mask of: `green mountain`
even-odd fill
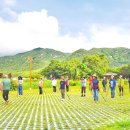
[[[110,66],[120,66],[126,64],[130,64],[130,49],[121,47],[117,47],[119,48],[91,48],[93,49],[86,51],[88,50],[80,49],[74,52],[66,58],[69,59],[76,58],[77,56],[77,58],[82,60],[85,55],[99,54],[103,54],[106,55],[106,56],[108,59],[110,63]]]
[[[78,58],[78,59],[82,60],[85,55],[99,54],[103,54],[106,55],[109,60],[110,64],[110,66],[120,66],[126,64],[130,64],[130,49],[126,48],[94,48],[90,50],[88,50],[80,49],[72,53],[65,53],[51,49],[45,48],[36,48],[32,50],[22,53],[17,54],[12,56],[8,56],[0,57],[0,72],[9,72],[25,71],[29,70],[29,60],[28,62],[29,57],[32,57],[32,66],[33,70],[39,69],[43,68],[49,64],[52,59],[65,60],[70,60],[74,58]]]
[[[49,64],[52,59],[64,60],[69,54],[67,53],[65,53],[51,49],[37,48],[35,49],[33,49],[33,50],[22,53],[17,54],[13,56],[8,56],[0,57],[0,70],[5,72],[18,71],[26,71],[30,69],[29,58],[30,57],[32,57],[32,69],[35,70],[41,68],[43,68]]]

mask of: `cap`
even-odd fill
[[[122,75],[118,76],[121,78],[122,78]]]

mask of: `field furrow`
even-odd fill
[[[51,89],[44,89],[42,96],[38,94],[38,90],[31,90],[25,91],[23,96],[18,96],[16,91],[12,92],[10,92],[9,97],[9,103],[5,104],[2,98],[0,98],[0,103],[1,107],[0,112],[0,129],[3,130],[11,129],[14,130],[48,130],[56,130],[67,129],[74,130],[79,129],[77,130],[86,129],[84,130],[90,129],[88,130],[99,128],[114,122],[124,120],[122,119],[130,118],[129,113],[124,112],[129,110],[130,106],[129,101],[130,103],[130,98],[126,96],[122,97],[116,96],[116,98],[115,99],[111,99],[108,94],[107,98],[104,93],[103,95],[106,100],[106,102],[99,94],[99,102],[95,103],[92,96],[91,92],[87,93],[86,97],[80,97],[80,93],[77,93],[72,91],[66,94],[65,99],[64,101],[61,101],[61,96],[59,91],[55,93],[53,93]]]

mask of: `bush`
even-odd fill
[[[48,88],[52,87],[51,82],[53,81],[49,80],[44,80],[43,83],[43,89],[44,87]]]
[[[78,81],[70,80],[69,83],[70,86],[80,86],[80,82]]]
[[[17,80],[11,80],[11,90],[16,90],[18,85],[17,84]]]

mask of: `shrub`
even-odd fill
[[[11,90],[16,90],[18,85],[17,84],[17,80],[11,80]]]
[[[80,82],[78,81],[70,80],[69,83],[70,86],[80,86]]]

